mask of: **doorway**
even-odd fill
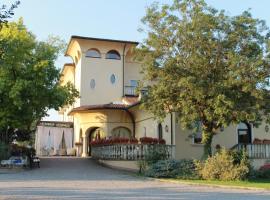
[[[252,143],[251,126],[249,123],[242,122],[238,124],[237,128],[238,140],[238,144],[248,144]]]

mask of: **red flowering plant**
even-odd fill
[[[166,141],[163,139],[154,138],[150,137],[144,137],[140,138],[141,145],[142,144],[166,144]]]
[[[128,139],[130,138],[118,137],[114,137],[112,138],[104,138],[96,140],[91,141],[90,143],[92,146],[103,145],[122,144],[137,144],[138,142],[139,141],[135,138],[132,138]]]
[[[129,143],[132,144],[138,144],[138,139],[134,137],[133,137],[129,139]]]
[[[159,139],[158,143],[161,144],[166,144],[166,141],[163,139]]]

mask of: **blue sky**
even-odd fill
[[[141,41],[146,36],[137,31],[141,24],[140,20],[145,14],[145,9],[155,0],[68,0],[21,0],[21,4],[18,9],[15,10],[15,15],[12,20],[16,20],[20,17],[24,17],[24,22],[30,31],[31,31],[41,40],[45,40],[50,35],[57,35],[59,36],[68,42],[71,35],[76,35],[114,39]],[[270,11],[269,13],[270,4],[270,0],[205,0],[208,4],[218,9],[225,9],[229,15],[235,15],[239,14],[245,10],[251,8],[251,12],[254,17],[266,20],[266,24],[270,26]],[[65,61],[71,61],[68,59],[61,57],[57,62],[57,67],[62,67]],[[1,0],[1,3],[10,4],[14,0]],[[58,119],[54,113],[52,116],[46,119],[56,120]],[[173,0],[160,0],[159,3],[169,3]]]

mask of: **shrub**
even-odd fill
[[[261,166],[259,170],[256,171],[256,173],[255,178],[270,179],[270,164],[266,164],[262,166]]]
[[[235,158],[234,154],[224,149],[222,149],[222,150],[213,156],[201,162],[199,160],[196,165],[196,168],[200,177],[203,179],[210,180],[241,180],[246,178],[249,172],[250,166],[247,156],[243,153],[241,160],[237,160],[240,158],[237,155]]]
[[[167,149],[165,145],[149,145],[146,152],[145,157],[144,159],[147,165],[149,166],[161,160],[166,160],[168,158],[168,154]]]
[[[158,178],[174,178],[189,179],[193,179],[196,177],[195,166],[193,160],[161,160],[150,166],[146,172],[145,173],[146,177],[147,176]]]

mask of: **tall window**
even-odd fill
[[[159,139],[163,139],[163,130],[162,125],[160,122],[158,125],[158,137]]]
[[[115,50],[111,50],[109,51],[108,51],[106,55],[106,59],[113,59],[120,60],[121,58],[120,54]]]
[[[101,54],[98,49],[89,49],[86,53],[85,57],[86,55],[86,57],[97,58],[101,58]]]
[[[242,144],[246,144],[251,143],[252,138],[251,135],[251,128],[250,124],[244,122],[240,122],[242,123],[239,123],[237,127],[238,137],[238,143]]]

